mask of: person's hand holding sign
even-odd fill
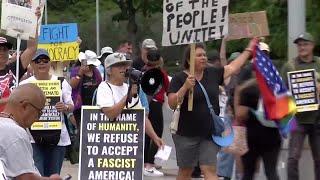
[[[184,85],[182,86],[188,90],[194,87],[195,85],[195,77],[191,75],[188,75],[187,80],[186,78]]]
[[[69,106],[68,105],[63,103],[64,102],[58,102],[57,104],[56,102],[55,108],[56,108],[58,112],[69,112],[70,110]]]

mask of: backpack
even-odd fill
[[[36,144],[47,146],[56,146],[60,140],[61,130],[62,129],[54,130],[33,130],[29,129],[30,132]],[[62,82],[64,81],[64,77],[58,77],[58,81],[59,79],[61,83],[61,90],[62,88]]]

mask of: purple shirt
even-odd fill
[[[83,83],[81,78],[80,81],[77,87],[72,89],[72,99],[74,103],[74,110],[80,109],[83,104],[82,102],[81,91]],[[102,79],[99,71],[95,66],[93,69],[93,78],[96,80],[97,84],[97,88],[100,83],[101,83]],[[80,66],[76,66],[77,67],[73,67],[71,70],[70,78],[76,77],[79,72]]]

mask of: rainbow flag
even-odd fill
[[[257,44],[254,51],[254,68],[259,88],[263,101],[264,110],[265,114],[265,119],[273,121],[277,124],[279,130],[284,138],[290,131],[290,123],[294,118],[296,111],[296,107],[294,99],[280,76],[278,71],[274,65],[269,57],[260,49]]]

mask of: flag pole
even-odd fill
[[[16,55],[17,53],[16,58],[16,88],[19,84],[19,65],[20,61],[19,63],[20,59],[20,50],[21,40],[21,36],[19,32],[17,35],[17,48]]]

